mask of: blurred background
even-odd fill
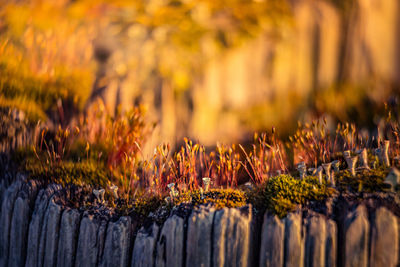
[[[244,142],[255,132],[276,127],[283,137],[295,131],[298,122],[325,116],[331,125],[339,121],[353,121],[359,126],[371,129],[385,112],[384,103],[397,107],[400,88],[400,1],[396,0],[147,0],[140,1],[130,0],[38,0],[24,1],[0,0],[0,107],[18,107],[31,120],[68,124],[79,115],[89,111],[91,106],[101,101],[110,115],[137,105],[143,105],[147,110],[148,121],[157,125],[151,139],[154,144],[164,141],[174,145],[189,137],[206,145],[213,145],[217,142]]]

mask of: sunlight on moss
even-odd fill
[[[308,176],[301,180],[288,175],[279,175],[281,176],[272,177],[263,185],[255,191],[249,193],[249,201],[253,203],[257,208],[261,209],[265,208],[283,218],[289,211],[293,211],[297,205],[301,204],[303,205],[311,201],[322,202],[336,191],[332,188],[329,188],[326,183],[320,184],[316,177]]]
[[[214,205],[218,209],[226,207],[230,208],[241,207],[246,205],[247,199],[243,191],[238,190],[234,189],[213,189],[207,192],[202,192],[199,190],[184,192],[176,199],[173,200],[173,202],[176,206],[182,203],[189,203],[195,206],[203,204],[210,204]]]
[[[48,182],[52,182],[60,184],[65,186],[70,184],[79,186],[88,185],[94,185],[106,188],[110,178],[109,174],[103,166],[103,168],[94,162],[74,162],[66,161],[61,164],[57,164],[53,166],[43,165],[36,161],[30,160],[25,163],[26,164],[24,170],[28,172],[31,179],[42,180]]]

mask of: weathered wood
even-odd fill
[[[229,208],[224,208],[221,210],[215,212],[214,220],[213,243],[213,266],[248,266],[249,260],[249,250],[251,214],[251,207],[247,207],[246,211],[241,212],[239,209]]]
[[[8,266],[8,261],[10,242],[10,235],[11,225],[14,208],[14,204],[17,198],[19,190],[20,190],[22,185],[21,181],[17,181],[7,188],[4,194],[1,208],[0,221],[0,266]]]
[[[303,234],[302,218],[300,213],[289,213],[285,219],[284,217],[285,227],[284,250],[284,266],[289,267],[300,267],[304,266],[304,245]]]
[[[132,255],[132,262],[131,267],[153,267],[155,262],[156,249],[156,245],[159,229],[156,223],[154,223],[147,229],[143,227],[138,231],[136,238]]]
[[[29,215],[30,211],[29,202],[29,197],[27,193],[28,192],[20,191],[19,195],[16,201],[15,200],[13,215],[11,225],[10,238],[9,259],[8,266],[24,266],[25,262],[26,254],[27,242],[27,238],[29,226]]]
[[[215,210],[214,208],[207,207],[201,206],[200,208],[193,210],[189,218],[188,223],[187,241],[186,254],[186,266],[194,267],[198,266],[209,267],[211,264],[212,236],[212,231],[213,221]]]
[[[77,210],[73,209],[66,209],[62,214],[60,226],[58,249],[57,258],[57,267],[64,267],[73,266],[76,258],[76,247],[79,231],[80,218],[80,214]]]
[[[85,213],[81,222],[79,232],[78,242],[76,256],[75,267],[81,267],[79,266],[85,267],[98,266],[99,258],[102,253],[102,244],[104,244],[106,222],[86,213]]]
[[[346,218],[344,223],[345,231],[345,244],[343,244],[345,247],[345,266],[352,267],[368,267],[368,251],[369,233],[370,229],[366,207],[363,205],[359,205],[355,211],[349,213]]]
[[[131,239],[132,227],[131,218],[125,216],[120,218],[115,222],[109,222],[106,233],[106,237],[104,243],[104,248],[102,258],[100,265],[105,267],[110,266],[119,266],[123,267],[129,265],[129,258]]]
[[[370,266],[382,266],[386,267],[397,266],[399,246],[398,241],[399,240],[398,225],[397,219],[395,215],[384,207],[381,207],[376,210],[374,219],[372,223],[371,248],[371,253]]]
[[[42,229],[39,247],[38,260],[38,266],[47,266],[51,267],[56,266],[57,256],[58,241],[59,235],[59,230],[62,207],[55,203],[55,199],[54,196],[50,199],[48,207],[46,211],[44,222]]]
[[[162,228],[157,244],[157,249],[156,266],[162,267],[167,266],[175,266],[179,267],[183,266],[184,232],[184,219],[176,215],[174,215],[167,219]]]
[[[337,265],[337,226],[336,222],[332,220],[328,220],[327,222],[326,229],[326,238],[325,259],[325,266],[328,267],[336,267]]]
[[[264,217],[264,221],[262,227],[261,239],[260,258],[260,266],[272,267],[277,266],[283,266],[284,258],[284,236],[285,230],[284,223],[275,215],[268,216],[266,211]]]
[[[26,267],[34,267],[38,266],[39,254],[39,248],[43,225],[44,227],[45,216],[49,201],[55,192],[61,189],[61,186],[52,184],[45,189],[40,190],[35,202],[35,206],[29,226],[28,242],[27,251],[27,256],[25,264]]]
[[[305,241],[305,267],[324,266],[325,264],[326,242],[326,219],[321,216],[313,215],[307,219],[307,229]]]

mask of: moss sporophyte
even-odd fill
[[[139,214],[146,215],[163,205],[169,207],[182,204],[197,205],[209,203],[219,207],[238,207],[250,203],[257,209],[266,209],[281,216],[301,205],[312,203],[323,202],[334,194],[350,192],[379,192],[397,189],[398,177],[395,167],[399,167],[397,141],[386,140],[377,142],[378,147],[374,147],[372,142],[349,137],[348,129],[357,130],[349,126],[331,135],[323,124],[301,125],[289,143],[279,139],[276,130],[270,133],[256,134],[254,143],[249,146],[218,144],[215,149],[208,152],[204,147],[186,138],[182,147],[172,151],[169,145],[159,145],[151,157],[144,157],[142,149],[149,133],[141,110],[138,108],[115,117],[105,116],[100,113],[90,121],[84,120],[77,126],[57,127],[55,133],[38,125],[34,132],[38,133],[30,146],[13,150],[13,158],[19,165],[20,170],[28,173],[30,179],[59,183],[63,185],[88,186],[92,188],[93,198],[87,203],[95,205],[113,205],[122,212],[134,211]],[[391,127],[395,133],[390,136],[399,136],[399,127]],[[390,172],[389,166],[394,167]]]

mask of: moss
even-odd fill
[[[133,200],[129,201],[122,199],[115,201],[109,191],[106,195],[109,203],[116,208],[118,214],[128,215],[133,212],[140,218],[145,218],[157,211],[160,207],[164,207],[168,210],[175,206],[185,203],[195,206],[206,204],[212,204],[216,209],[241,207],[250,202],[258,211],[264,212],[266,209],[282,218],[295,209],[297,205],[306,205],[312,202],[322,202],[335,193],[335,189],[329,187],[324,181],[321,185],[316,177],[308,176],[301,180],[288,175],[281,175],[275,177],[271,177],[268,181],[250,190],[242,189],[213,189],[202,193],[198,190],[183,192],[170,203],[165,202],[164,196],[142,193],[137,194]],[[19,162],[24,161],[23,167],[29,174],[29,178],[55,182],[64,185],[89,185],[106,188],[109,181],[110,174],[104,163],[92,160],[81,162],[64,161],[53,165],[44,165],[37,160],[31,148],[17,150],[12,157]],[[336,177],[337,189],[341,192],[373,192],[385,190],[384,180],[389,170],[383,166],[379,166],[378,168],[360,172],[354,177],[346,170],[342,170]]]
[[[155,212],[159,208],[166,205],[166,203],[163,198],[159,196],[146,194],[147,195],[143,195],[136,197],[133,201],[128,201],[125,199],[121,199],[117,200],[116,207],[116,213],[123,215],[129,215],[132,211],[141,218],[148,217],[150,213]]]
[[[385,187],[386,187],[383,182],[388,174],[389,169],[383,166],[378,166],[376,169],[366,170],[356,173],[356,176],[353,177],[349,171],[347,170],[340,171],[336,178],[338,190],[342,191],[361,192],[366,192],[370,193],[380,191],[384,191]]]
[[[157,209],[163,205],[165,205],[165,201],[161,198],[157,196],[143,196],[145,197],[140,197],[135,199],[133,203],[133,210],[138,214],[142,216],[148,216],[151,212],[155,212]]]
[[[158,217],[160,209],[169,214],[173,207],[183,204],[188,204],[192,206],[198,206],[204,204],[212,204],[215,208],[220,209],[225,207],[230,208],[242,207],[247,204],[247,197],[243,191],[231,189],[213,189],[208,192],[201,194],[200,190],[189,191],[181,193],[180,195],[171,202],[165,201],[166,194],[163,196],[155,195],[148,193],[138,193],[134,199],[129,201],[125,199],[120,199],[116,200],[115,205],[116,213],[122,215],[135,215],[139,221],[144,221],[151,213],[155,214],[155,220]],[[112,203],[110,198],[108,201]]]
[[[121,200],[117,207],[118,213],[125,214],[133,211],[140,216],[148,216],[150,212],[155,212],[160,206],[168,206],[179,205],[183,203],[188,203],[194,206],[211,203],[218,209],[226,207],[231,208],[240,207],[250,203],[258,210],[268,210],[279,216],[284,217],[289,212],[295,209],[298,204],[306,204],[311,201],[323,201],[334,193],[334,189],[328,187],[326,183],[320,184],[316,177],[309,176],[301,180],[288,175],[280,175],[269,179],[266,183],[246,192],[238,189],[213,189],[202,194],[199,190],[190,191],[181,193],[171,204],[167,204],[163,197],[146,194],[137,196],[134,200],[129,202]],[[19,149],[14,154],[14,160],[19,161],[25,158],[24,170],[29,172],[30,178],[56,182],[64,185],[68,184],[81,185],[92,185],[106,188],[110,175],[105,167],[104,163],[91,160],[82,162],[65,161],[51,166],[42,164],[35,158],[32,149]],[[358,173],[354,178],[346,169],[336,176],[337,186],[340,191],[356,191],[372,192],[385,190],[383,182],[389,170],[381,166],[377,169]]]
[[[141,217],[147,217],[151,212],[155,212],[159,207],[164,206],[169,210],[175,205],[187,203],[193,206],[205,204],[212,204],[218,209],[226,207],[231,208],[240,207],[250,203],[259,211],[267,210],[281,217],[294,210],[298,204],[306,205],[312,202],[322,202],[331,195],[335,193],[335,189],[327,186],[326,182],[320,183],[316,177],[308,176],[301,180],[288,175],[273,176],[266,183],[256,186],[253,190],[239,189],[213,189],[203,193],[199,190],[183,192],[170,203],[165,202],[164,197],[148,193],[137,193],[134,200],[118,200],[116,207],[118,214],[128,214],[133,211]],[[13,157],[14,161],[19,162],[22,169],[28,172],[30,178],[54,182],[64,185],[72,184],[80,186],[85,185],[91,185],[97,187],[108,188],[109,179],[113,176],[106,167],[106,163],[95,159],[94,155],[87,160],[80,161],[85,155],[73,152],[82,150],[81,145],[77,144],[76,148],[71,149],[71,155],[66,160],[51,164],[39,161],[31,147],[20,149],[14,152]],[[337,189],[341,192],[376,192],[385,190],[384,180],[389,170],[383,166],[378,166],[378,168],[360,172],[354,177],[346,170],[342,170],[335,176]],[[114,206],[114,199],[108,191],[109,203]],[[103,151],[104,148],[100,147],[96,151]],[[45,159],[45,155],[39,155],[40,158]]]
[[[220,209],[225,207],[230,208],[241,207],[247,204],[247,198],[244,192],[239,190],[231,189],[211,189],[210,191],[201,193],[201,190],[196,190],[182,193],[179,197],[174,200],[174,204],[178,205],[182,203],[189,203],[195,206],[203,204],[212,204],[215,208]]]
[[[26,171],[31,179],[43,180],[47,182],[53,182],[65,185],[71,184],[80,186],[87,185],[92,185],[106,188],[109,180],[109,174],[105,168],[99,164],[91,161],[87,162],[79,162],[65,161],[53,164],[44,164],[33,158],[28,158],[22,166],[23,170]]]
[[[320,184],[317,178],[315,177],[308,176],[301,180],[288,175],[280,175],[269,179],[266,183],[255,190],[249,193],[249,201],[254,203],[254,205],[257,209],[262,210],[266,209],[283,218],[288,212],[293,210],[299,204],[305,204],[311,201],[322,201],[333,194],[335,190],[333,188],[329,188],[326,183]]]
[[[75,143],[66,154],[64,159],[60,159],[55,162],[50,162],[49,160],[51,152],[45,151],[35,151],[34,146],[20,147],[11,153],[12,161],[18,163],[20,171],[26,172],[29,176],[30,179],[35,179],[50,182],[58,183],[64,185],[76,185],[78,186],[89,185],[97,187],[107,188],[111,175],[110,171],[106,167],[106,163],[104,157],[99,160],[99,154],[104,151],[103,146],[93,146],[87,159],[86,153],[79,143]]]

